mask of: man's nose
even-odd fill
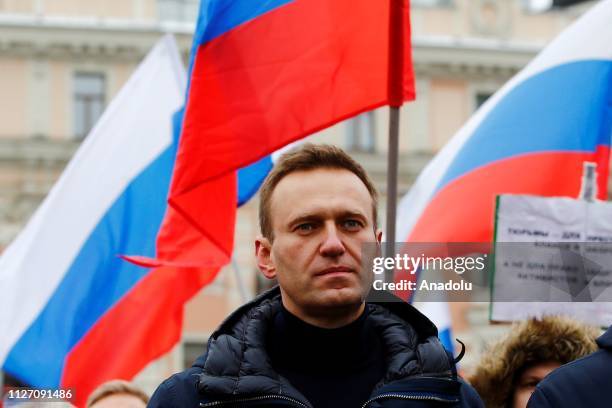
[[[338,231],[335,225],[328,225],[325,229],[325,235],[324,240],[320,248],[321,255],[326,256],[331,256],[333,257],[342,255],[345,251],[345,248]]]

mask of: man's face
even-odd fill
[[[318,169],[291,173],[282,179],[273,191],[270,208],[274,238],[272,244],[265,238],[259,238],[256,244],[260,269],[269,278],[277,277],[285,306],[299,317],[306,315],[315,315],[353,306],[360,307],[371,284],[372,275],[361,268],[361,245],[366,242],[380,241],[381,233],[374,230],[372,199],[365,185],[354,173],[342,169]]]

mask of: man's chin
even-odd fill
[[[365,295],[361,288],[352,286],[344,286],[342,287],[335,287],[323,289],[317,297],[317,302],[319,307],[327,307],[331,308],[342,307],[347,307],[360,304],[364,301]]]

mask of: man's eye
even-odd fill
[[[343,226],[348,229],[351,230],[356,230],[361,228],[362,226],[361,222],[358,222],[360,221],[349,219],[351,220],[347,220],[343,221]]]
[[[312,231],[315,227],[316,226],[312,223],[305,223],[298,225],[296,228],[297,231],[302,232],[308,232]]]

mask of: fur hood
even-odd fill
[[[583,325],[569,318],[548,316],[541,320],[531,319],[514,325],[506,336],[490,346],[483,355],[470,381],[485,403],[488,408],[504,408],[510,406],[516,377],[521,370],[536,363],[548,361],[557,361],[564,364],[594,352],[597,348],[595,340],[598,335],[597,329]]]

